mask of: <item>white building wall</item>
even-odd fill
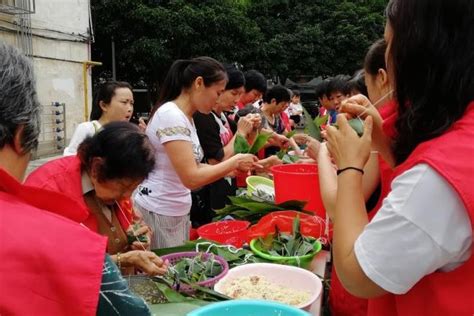
[[[48,105],[47,110],[52,108],[48,106],[53,102],[66,103],[66,137],[69,139],[77,125],[85,120],[83,66],[83,62],[90,60],[89,0],[36,0],[36,12],[31,15],[32,47],[32,55],[37,83],[38,96],[42,105]],[[43,115],[43,128],[40,138],[40,145],[37,156],[42,156],[58,151],[54,139],[56,135],[52,130],[53,126],[51,122],[53,116]],[[19,46],[16,34],[4,29],[9,28],[15,29],[16,16],[0,14],[0,39]],[[91,78],[88,70],[88,106],[89,112],[91,107]]]

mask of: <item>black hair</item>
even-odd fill
[[[105,103],[110,103],[112,98],[115,94],[116,89],[123,88],[127,88],[133,91],[132,87],[129,83],[121,81],[109,81],[102,84],[98,89],[95,95],[92,107],[90,116],[90,120],[99,120],[102,115],[103,111],[100,105],[100,101],[103,101]]]
[[[294,96],[298,96],[299,97],[301,95],[299,90],[292,90],[292,98]]]
[[[328,80],[324,80],[315,86],[315,97],[318,99],[323,98],[323,96],[327,95],[327,90],[329,82]]]
[[[348,81],[348,85],[351,92],[356,91],[361,94],[362,94],[367,97],[368,97],[368,92],[367,87],[365,83],[365,73],[364,69],[359,69],[359,70],[355,72],[352,78]]]
[[[160,92],[158,100],[151,113],[151,117],[161,105],[177,98],[181,93],[183,89],[190,88],[194,81],[198,77],[202,77],[204,81],[204,85],[208,87],[218,82],[227,78],[226,72],[223,65],[213,58],[204,56],[186,60],[176,60],[171,66],[160,89]]]
[[[256,70],[250,70],[245,72],[245,91],[248,92],[254,89],[258,91],[263,94],[265,94],[267,87],[266,79],[265,79],[264,75]]]
[[[389,26],[394,33],[388,50],[388,68],[393,70],[395,93],[399,108],[396,124],[397,135],[394,141],[394,151],[397,164],[403,162],[420,143],[435,138],[443,133],[462,117],[469,103],[474,100],[474,0],[416,0],[391,0],[386,11]]]
[[[348,82],[350,78],[350,76],[344,75],[337,75],[329,80],[326,91],[326,96],[329,97],[332,93],[336,92],[340,92],[346,95],[351,93],[350,92],[350,87],[348,84]]]
[[[266,103],[270,103],[272,99],[275,99],[277,104],[284,101],[289,102],[291,98],[290,90],[285,87],[280,85],[275,85],[277,86],[274,86],[268,90],[262,100]]]
[[[233,65],[225,65],[225,70],[227,74],[228,80],[227,84],[226,85],[225,90],[237,89],[238,88],[245,86],[245,78],[243,72],[238,69]]]
[[[381,69],[386,70],[385,55],[386,50],[387,46],[385,39],[379,39],[371,45],[365,57],[364,62],[364,71],[373,76],[377,75],[380,68]]]
[[[154,152],[153,148],[147,136],[134,124],[127,122],[116,121],[104,125],[98,133],[91,137],[86,138],[81,144],[78,149],[78,156],[81,162],[81,166],[83,170],[91,171],[93,158],[99,157],[103,159],[103,163],[98,168],[98,177],[99,181],[103,181],[119,179],[134,179],[138,180],[146,178],[153,169],[155,163]]]

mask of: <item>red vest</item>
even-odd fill
[[[436,315],[451,316],[474,316],[474,248],[473,253],[467,262],[451,272],[436,272],[422,278],[410,291],[403,295],[395,295],[389,294],[377,299],[369,300],[369,310],[368,315],[385,316],[398,315],[411,316]],[[472,160],[474,156],[474,101],[468,108],[462,118],[454,124],[452,128],[441,136],[423,143],[416,147],[406,161],[394,170],[393,178],[416,165],[422,163],[428,164],[447,180],[456,191],[461,199],[468,213],[473,228],[474,226],[474,164]],[[434,199],[437,193],[433,192]]]
[[[96,218],[89,210],[84,200],[81,178],[81,164],[78,156],[67,156],[50,161],[38,168],[30,174],[25,182],[28,185],[38,187],[57,192],[63,192],[76,201],[80,209],[66,209],[62,211],[61,215],[66,216],[72,212],[77,213],[81,213],[81,217],[78,222],[82,223],[92,230],[98,233],[98,226]],[[117,211],[117,217],[122,227],[126,230],[132,221],[133,214],[131,201],[128,199],[120,202],[121,209],[125,212]]]
[[[0,231],[2,236],[0,240],[0,257],[2,261],[0,268],[0,315],[96,315],[106,244],[106,239],[73,221],[75,217],[66,218],[57,214],[69,209],[75,209],[77,205],[65,195],[40,189],[23,186],[1,168],[0,171]]]

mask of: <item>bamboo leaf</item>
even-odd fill
[[[321,130],[320,132],[319,126],[316,125],[314,121],[310,119],[311,120],[308,120],[305,128],[305,132],[310,136],[318,140],[318,141],[322,141]],[[302,109],[304,110],[304,115],[309,118],[311,117],[309,113],[308,113],[306,109]]]
[[[359,137],[360,137],[363,135],[364,127],[362,120],[358,118],[356,118],[348,121],[348,124],[355,130]]]
[[[242,153],[249,153],[250,147],[250,146],[245,138],[239,134],[237,134],[234,143],[234,152],[235,154]]]
[[[296,130],[293,130],[289,132],[284,135],[288,138],[288,139],[293,137],[296,133]]]
[[[276,154],[279,159],[283,159],[283,158],[287,153],[288,149],[286,148],[282,149],[279,149],[281,150],[276,153]]]
[[[329,118],[329,114],[328,116],[327,114],[323,116],[319,116],[314,119],[314,122],[319,129],[321,130],[321,126],[327,124]]]
[[[262,149],[267,142],[271,136],[273,134],[267,133],[259,133],[254,142],[248,152],[255,155],[256,154]]]

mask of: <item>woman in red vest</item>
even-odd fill
[[[369,99],[377,109],[384,120],[389,118],[395,107],[394,101],[390,101],[392,93],[392,88],[390,84],[386,70],[385,59],[386,44],[385,40],[381,39],[371,45],[366,55],[364,62],[364,76],[367,94]],[[391,176],[392,169],[377,153],[376,151],[372,151],[370,158],[364,167],[364,179],[363,181],[364,193],[369,219],[373,217],[383,201],[389,190],[389,185],[382,185],[383,179]],[[367,300],[362,298],[355,297],[346,291],[339,280],[334,268],[331,275],[331,287],[329,293],[329,307],[333,316],[363,316],[367,314]],[[324,144],[318,154],[319,175],[321,186],[321,195],[327,212],[332,221],[333,218],[337,194],[337,177],[335,168],[330,159],[326,146]],[[313,141],[310,145],[314,145]]]
[[[32,152],[37,147],[40,130],[40,104],[37,97],[33,72],[33,67],[28,58],[20,54],[18,50],[0,41],[0,230],[2,234],[0,245],[0,256],[3,260],[0,266],[0,315],[110,315],[114,314],[129,315],[150,315],[150,311],[143,300],[130,292],[127,283],[120,275],[116,266],[105,253],[106,239],[78,224],[83,214],[76,201],[63,194],[26,186],[21,184]],[[63,212],[73,209],[78,212]]]
[[[474,2],[470,0],[391,0],[387,8],[388,21],[385,30],[387,70],[395,89],[395,97],[399,106],[392,149],[387,136],[382,133],[382,119],[367,99],[356,96],[345,102],[344,111],[356,114],[366,113],[364,135],[359,138],[342,115],[338,116],[339,131],[332,126],[327,129],[328,148],[338,167],[338,193],[335,211],[334,238],[334,261],[339,278],[346,289],[355,296],[369,298],[368,315],[472,315],[474,311],[474,264],[472,236],[474,213],[474,164],[472,158],[474,151]],[[363,167],[369,156],[372,144],[395,166],[391,181],[391,190],[373,219],[369,224],[361,186]]]
[[[107,250],[113,260],[121,267],[135,267],[150,274],[165,274],[167,267],[154,252],[145,251],[148,247],[151,234],[148,226],[142,225],[136,221],[137,217],[130,203],[130,196],[140,182],[144,180],[155,164],[152,146],[147,137],[136,125],[128,122],[120,122],[116,121],[104,125],[99,132],[83,141],[79,147],[77,156],[68,156],[50,161],[38,168],[27,177],[26,184],[37,187],[66,194],[77,202],[84,214],[80,222],[93,231],[108,237]],[[65,209],[61,215],[78,212],[78,209]],[[130,274],[133,269],[128,269],[125,273]]]

